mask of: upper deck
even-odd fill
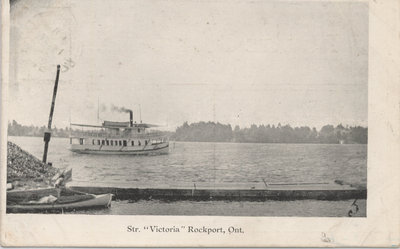
[[[72,138],[104,138],[127,139],[154,139],[163,137],[167,137],[165,135],[159,132],[153,131],[149,131],[146,129],[158,126],[144,123],[122,122],[118,122],[104,121],[101,126],[97,125],[75,124],[71,124],[71,126],[80,127],[80,130],[76,129],[71,129],[70,136]]]
[[[70,137],[73,138],[73,137],[86,138],[105,138],[126,139],[153,139],[158,138],[165,137],[167,136],[163,134],[158,132],[148,132],[146,131],[142,133],[124,132],[124,131],[117,133],[119,132],[98,131],[81,131],[73,130],[75,131],[71,131]]]

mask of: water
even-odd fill
[[[48,161],[58,168],[73,167],[73,181],[101,184],[103,186],[136,186],[153,184],[186,183],[190,186],[197,182],[216,183],[224,182],[233,183],[262,182],[263,178],[269,183],[280,182],[331,182],[337,179],[356,184],[366,184],[367,178],[367,145],[278,144],[213,143],[179,142],[170,142],[170,151],[169,155],[145,156],[120,156],[75,154],[68,150],[69,140],[65,138],[52,138],[49,149]],[[141,207],[146,207],[142,211],[149,214],[175,214],[189,212],[197,205],[203,205],[202,210],[210,210],[203,215],[218,214],[219,205],[223,211],[229,207],[233,215],[261,215],[336,216],[341,216],[345,215],[337,205],[348,208],[353,201],[342,202],[312,201],[278,202],[252,203],[252,208],[240,209],[244,202],[192,202],[160,203],[152,201],[145,201],[136,203],[113,202],[113,207],[107,211],[116,214],[134,214],[133,210],[141,215]],[[43,148],[43,139],[36,137],[9,137],[10,141],[14,142],[38,158],[42,158]],[[314,210],[309,214],[305,210]],[[265,208],[259,209],[259,204]],[[170,210],[179,210],[174,213]],[[306,208],[301,211],[301,207]]]

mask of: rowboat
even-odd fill
[[[75,210],[80,209],[107,208],[111,206],[112,194],[103,194],[101,195],[87,195],[93,197],[89,199],[60,203],[56,200],[55,202],[51,203],[25,203],[13,205],[7,205],[7,212],[35,212],[50,211]]]
[[[30,212],[57,211],[100,208],[108,208],[111,206],[112,196],[110,193],[98,195],[84,193],[68,190],[64,190],[59,198],[56,198],[57,194],[57,190],[53,188],[46,189],[33,190],[21,191],[7,191],[7,213]]]

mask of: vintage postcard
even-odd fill
[[[347,246],[399,246],[399,162],[400,141],[399,104],[399,5],[397,1],[337,0],[324,1],[286,0],[148,0],[3,0],[2,4],[1,193],[1,241],[4,246],[213,246],[221,247],[302,246],[340,247]]]

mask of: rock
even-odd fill
[[[57,173],[57,169],[47,164],[45,164],[35,157],[29,153],[23,150],[18,146],[12,142],[8,142],[7,147],[7,182],[13,182],[13,186],[19,187],[20,186],[27,186],[48,185],[52,177]]]

